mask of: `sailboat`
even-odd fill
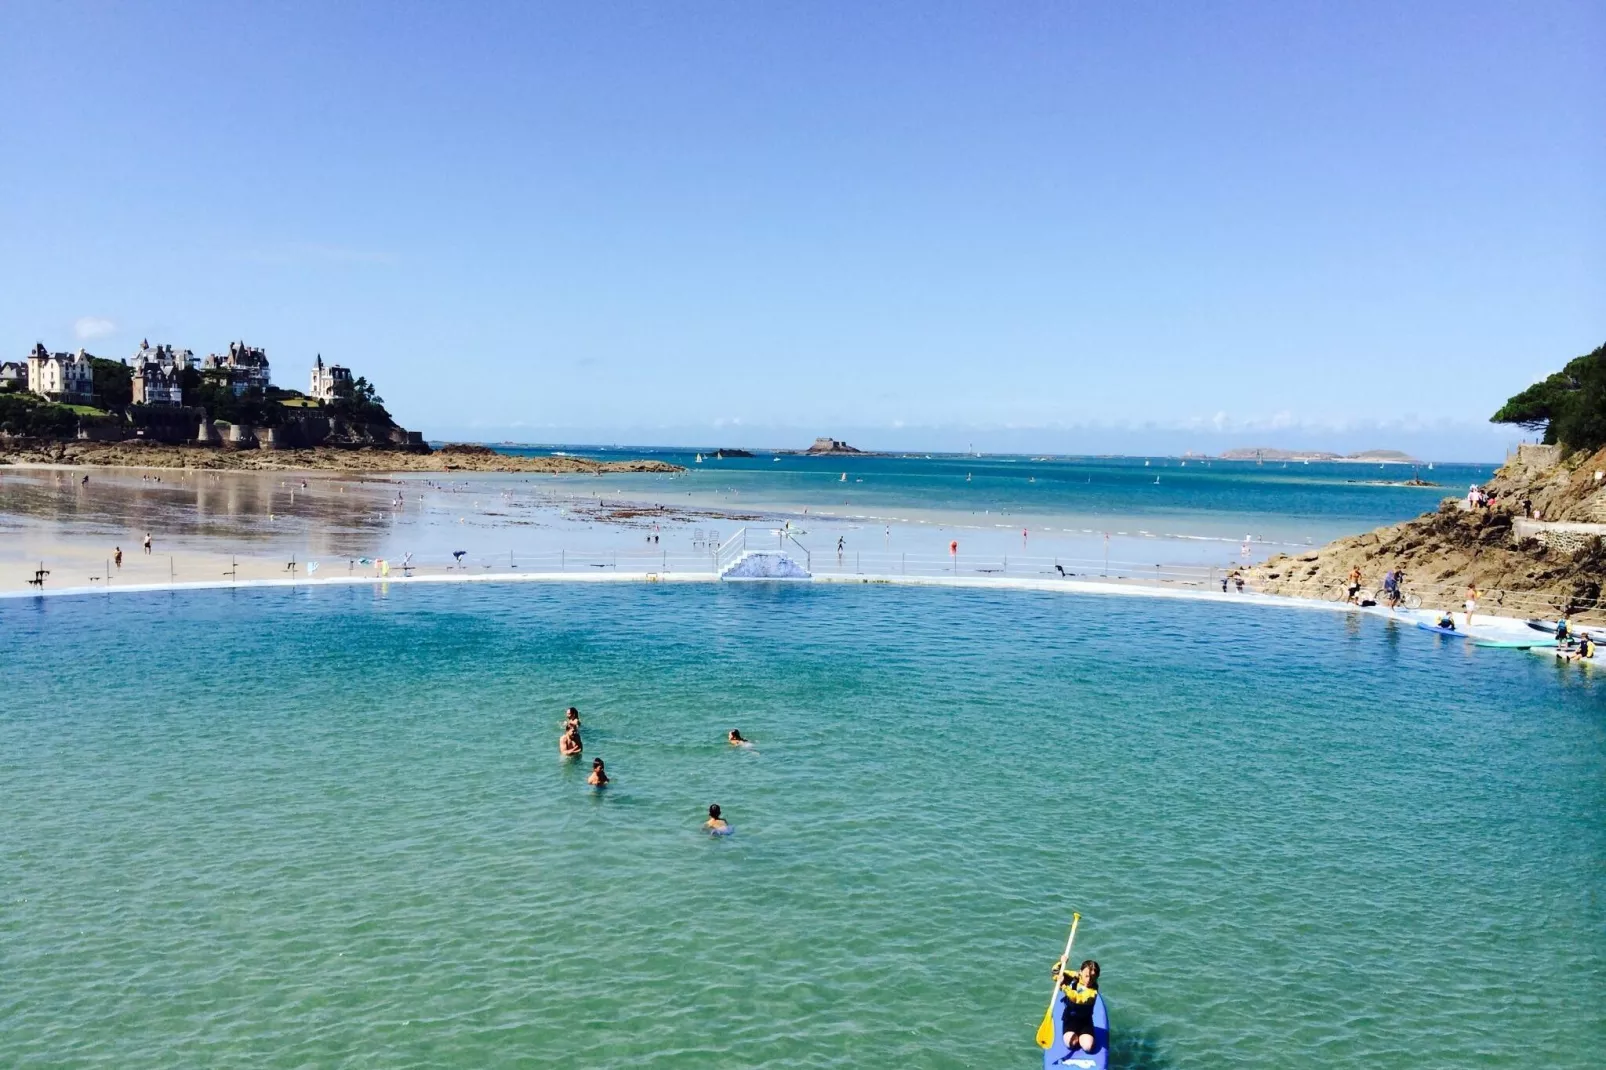
[[[842,472],[838,482],[847,482],[847,476],[845,472]]]
[[[703,457],[701,453],[697,453],[695,457],[695,463],[703,463]]]

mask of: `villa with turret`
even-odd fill
[[[338,365],[325,365],[319,353],[312,370],[310,380],[309,395],[321,401],[333,401],[340,391],[351,386],[353,379],[348,368]]]

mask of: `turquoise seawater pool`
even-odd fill
[[[1471,648],[1369,617],[1127,597],[873,587],[477,585],[253,590],[0,602],[6,686],[0,697],[0,1064],[51,1067],[291,1066],[1030,1067],[1041,1063],[1032,1039],[1072,909],[1084,914],[1075,956],[1100,959],[1121,1067],[1597,1067],[1606,1038],[1606,677],[1517,652]],[[562,708],[583,712],[586,761],[603,756],[616,783],[599,795],[555,751]],[[738,832],[717,841],[698,832],[708,803],[720,802]],[[757,742],[749,751],[722,742],[733,726]]]

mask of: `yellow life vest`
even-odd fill
[[[1062,989],[1068,1001],[1079,1004],[1084,1004],[1093,1000],[1098,994],[1097,989],[1091,988],[1083,988],[1078,985],[1063,985]]]

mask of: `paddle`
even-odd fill
[[[1073,921],[1065,948],[1055,972],[1054,986],[1050,995],[1049,1004],[1038,1030],[1036,1039],[1040,1048],[1049,1049],[1053,1044],[1056,1033],[1052,1016],[1054,1002],[1057,996],[1060,984],[1060,974],[1068,962],[1080,917],[1079,913],[1073,912]]]

